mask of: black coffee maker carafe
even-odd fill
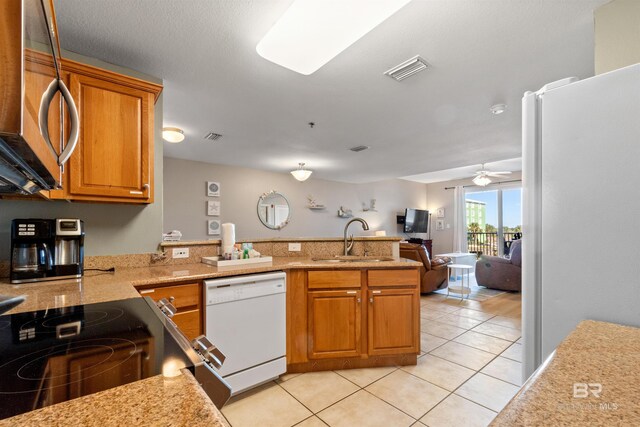
[[[83,249],[84,233],[82,220],[74,219],[16,219],[12,221],[11,238],[11,271],[10,275],[11,283],[20,283],[73,278],[80,278],[83,273]]]

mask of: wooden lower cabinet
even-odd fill
[[[141,295],[150,297],[155,301],[165,298],[175,306],[177,311],[172,320],[189,339],[193,339],[203,333],[203,322],[202,283],[188,283],[179,285],[170,284],[139,288],[138,290]]]
[[[380,355],[419,352],[419,316],[414,315],[419,309],[419,297],[417,289],[382,289],[382,290],[368,290],[368,355]]]
[[[308,307],[309,325],[308,346],[310,359],[359,356],[361,352],[361,290],[342,290],[340,291],[313,291],[308,293]]]
[[[288,372],[296,372],[415,364],[420,348],[419,286],[419,273],[417,268],[391,269],[355,269],[338,268],[322,270],[289,270],[287,281],[287,350]]]
[[[45,369],[44,378],[41,388],[41,394],[39,398],[44,406],[66,401],[146,378],[151,375],[154,361],[154,338],[150,338],[134,341],[135,349],[132,354],[132,344],[112,345],[108,347],[87,345],[85,349],[67,354],[50,358]]]

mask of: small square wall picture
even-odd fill
[[[220,216],[220,201],[207,201],[207,216]]]
[[[444,229],[444,220],[440,219],[436,220],[436,230],[439,231],[443,231]]]
[[[221,225],[219,220],[208,220],[207,223],[207,234],[210,235],[220,235]]]
[[[220,195],[220,183],[218,182],[207,182],[207,196],[214,197],[219,197]]]

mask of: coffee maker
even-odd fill
[[[11,264],[10,279],[11,283],[22,283],[74,278],[82,278],[84,255],[84,231],[83,222],[78,219],[13,219],[11,230]]]

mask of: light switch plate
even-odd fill
[[[292,252],[300,252],[301,250],[301,243],[289,243],[288,246],[288,250]]]
[[[183,258],[188,258],[189,256],[189,248],[174,248],[172,252],[172,256],[174,259]]]

